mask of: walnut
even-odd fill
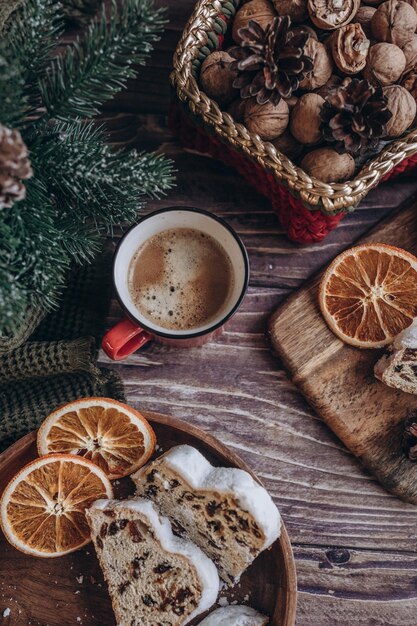
[[[417,72],[410,72],[410,73],[404,76],[402,80],[401,85],[402,86],[411,94],[416,101],[417,101]]]
[[[392,113],[392,117],[388,122],[386,128],[387,137],[398,137],[410,127],[414,120],[417,108],[416,102],[410,93],[403,87],[399,85],[391,85],[383,89],[384,94],[388,100],[388,107]]]
[[[372,84],[389,85],[397,82],[404,71],[406,64],[406,59],[404,54],[400,48],[394,44],[386,43],[379,43],[372,46],[369,51],[364,75]]]
[[[360,5],[360,0],[308,0],[308,9],[312,22],[318,27],[325,30],[332,30],[340,27],[352,21]]]
[[[359,8],[355,16],[355,21],[361,25],[364,32],[368,39],[371,37],[371,22],[372,18],[376,11],[376,7],[362,5]]]
[[[243,120],[245,104],[246,104],[245,100],[237,98],[228,107],[227,111],[236,122],[242,122]]]
[[[331,90],[341,85],[343,78],[335,74],[332,74],[326,84],[317,89],[316,89],[315,93],[319,94],[321,96],[325,99]]]
[[[318,40],[318,36],[316,30],[314,30],[314,28],[310,26],[305,24],[301,24],[301,25],[291,28],[291,32],[295,34],[297,34],[301,32],[307,32],[312,39]]]
[[[288,98],[284,98],[284,99],[288,106],[290,111],[292,110],[297,103],[298,101],[298,97],[293,94]]]
[[[233,22],[232,35],[234,41],[239,44],[241,43],[241,39],[239,36],[238,31],[248,25],[249,20],[255,20],[265,29],[272,21],[276,15],[272,5],[268,0],[251,0],[243,5],[241,9],[236,14]]]
[[[307,0],[272,0],[276,11],[279,16],[283,16],[288,15],[291,19],[291,23],[297,23],[305,21],[308,17]]]
[[[417,13],[408,3],[402,0],[387,0],[380,5],[372,18],[371,25],[373,35],[378,41],[392,43],[401,47],[412,37],[417,27]]]
[[[313,65],[313,69],[300,83],[300,88],[304,90],[313,90],[327,83],[333,71],[333,63],[331,55],[329,51],[324,44],[310,37],[304,49],[306,55],[312,59]]]
[[[204,61],[201,67],[200,76],[200,81],[202,88],[206,94],[217,102],[220,106],[225,107],[235,98],[238,92],[233,86],[233,82],[236,74],[230,70],[230,64],[233,60],[231,56],[225,51],[217,51],[210,54]]]
[[[308,174],[326,183],[339,182],[343,182],[349,179],[353,176],[355,169],[355,162],[352,156],[346,152],[341,154],[330,148],[319,148],[307,154],[301,161],[300,166]]]
[[[373,5],[371,6],[376,7],[381,4],[384,0],[366,0],[366,3],[365,0],[364,1],[366,5],[371,5]]]
[[[275,139],[272,143],[277,150],[287,156],[292,161],[296,160],[301,154],[303,150],[303,146],[294,138],[287,129],[282,135]]]
[[[357,74],[365,68],[370,43],[361,27],[357,22],[343,26],[332,34],[328,43],[336,65],[344,74],[351,75]]]
[[[307,93],[300,97],[290,116],[290,131],[296,140],[305,145],[313,145],[319,143],[322,138],[320,129],[321,121],[320,115],[324,100],[321,96],[315,93]]]
[[[258,104],[255,98],[247,101],[244,111],[244,118],[245,124],[248,130],[253,133],[257,133],[263,140],[273,140],[282,134],[288,126],[289,118],[289,109],[287,103],[282,98],[276,107],[270,102],[263,104]]]
[[[406,59],[406,65],[404,73],[408,73],[414,70],[417,66],[417,35],[413,35],[413,37],[401,48],[404,54]]]

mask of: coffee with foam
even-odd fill
[[[226,307],[234,286],[234,279],[232,263],[226,251],[214,238],[198,230],[187,228],[176,228],[163,231],[151,237],[138,249],[130,264],[129,273],[129,291],[133,302],[140,314],[152,324],[170,330],[191,330],[204,326],[217,319]]]

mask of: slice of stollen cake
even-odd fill
[[[250,607],[241,605],[233,605],[221,608],[214,611],[199,624],[199,626],[266,626],[269,622],[269,618]]]
[[[376,364],[374,370],[375,376],[389,387],[396,388],[408,393],[417,394],[417,321],[414,320],[413,324],[398,335],[387,351]]]
[[[173,535],[169,520],[160,516],[152,502],[142,499],[124,501],[108,500],[97,500],[86,513],[96,551],[109,591],[118,626],[179,626],[187,623],[215,603],[219,589],[219,580],[216,567],[197,546]]]
[[[137,486],[137,494],[152,499],[164,515],[170,518],[175,533],[186,536],[199,546],[216,564],[223,579],[229,583],[235,582],[252,562],[260,552],[271,546],[280,534],[281,521],[278,510],[266,490],[253,479],[250,474],[240,469],[213,467],[197,449],[188,445],[182,445],[173,448],[131,476]]]

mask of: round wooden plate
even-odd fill
[[[116,626],[110,602],[93,546],[89,545],[77,552],[63,557],[50,559],[34,558],[21,553],[9,545],[0,531],[0,623],[9,626]],[[219,594],[229,602],[249,604],[271,617],[270,626],[294,626],[296,609],[296,576],[292,549],[284,526],[281,536],[271,549],[261,554],[243,576],[240,583],[233,589]],[[166,450],[175,445],[186,443],[195,446],[215,465],[239,467],[253,474],[242,460],[209,434],[187,423],[161,414],[145,413],[155,430],[159,446],[158,453]],[[28,462],[36,457],[36,433],[29,433],[0,455],[0,495],[12,476]],[[116,496],[123,496],[133,492],[133,484],[129,478],[115,484]],[[196,626],[202,617],[191,623]]]

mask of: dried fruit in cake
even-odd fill
[[[220,608],[212,612],[201,622],[199,626],[266,626],[269,622],[269,618],[250,607],[242,605],[228,605],[230,606]]]
[[[47,557],[58,557],[74,551],[90,542],[90,535],[85,513],[86,509],[97,499],[112,497],[112,487],[105,473],[93,463],[81,457],[70,455],[55,454],[39,458],[25,466],[9,483],[4,490],[0,503],[1,526],[6,538],[14,547],[32,556]]]
[[[238,579],[259,553],[271,546],[280,534],[281,524],[279,512],[267,491],[246,472],[236,468],[213,467],[198,450],[188,445],[181,445],[173,448],[132,476],[138,495],[151,499],[170,520],[178,533],[189,538],[201,548],[217,565],[220,576],[230,584]]]
[[[91,397],[75,401],[58,408],[47,417],[38,431],[37,444],[40,456],[51,453],[65,453],[79,455],[91,460],[105,471],[111,480],[129,475],[148,461],[155,447],[156,437],[149,423],[140,413],[131,407],[112,399]]]
[[[385,384],[390,387],[396,388],[408,393],[417,394],[417,322],[415,319],[413,324],[407,328],[395,338],[394,342],[389,347],[387,351],[376,364],[374,368],[375,376]]]
[[[98,558],[106,580],[118,626],[179,626],[187,623],[209,608],[215,603],[219,589],[219,578],[214,564],[197,546],[173,535],[170,522],[159,514],[151,501],[141,499],[121,501],[103,499],[94,503],[87,513],[87,517]]]
[[[368,243],[346,250],[333,261],[323,275],[319,290],[319,302],[322,313],[331,330],[344,342],[362,348],[378,348],[391,343],[396,336],[411,324],[417,313],[417,258],[403,250],[386,244]]]

